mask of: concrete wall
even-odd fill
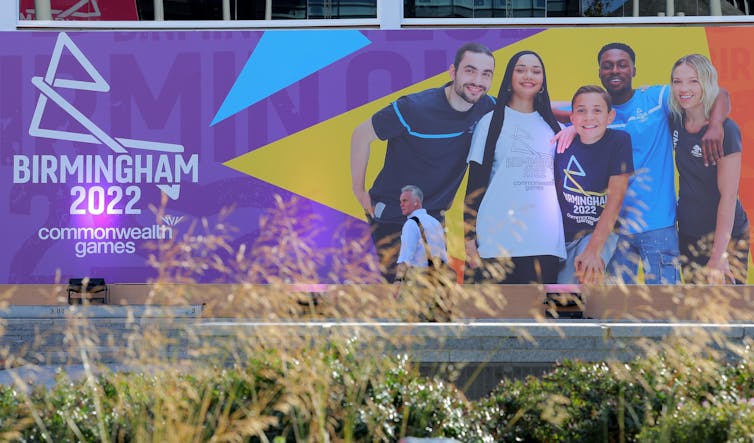
[[[177,307],[129,306],[85,306],[11,306],[0,312],[0,361],[10,366],[49,366],[95,363],[119,367],[156,364],[183,364],[189,369],[192,361],[232,362],[261,343],[285,347],[358,338],[357,343],[370,353],[378,355],[407,355],[426,374],[437,374],[458,382],[472,399],[484,395],[497,384],[502,376],[514,377],[541,372],[566,359],[586,361],[627,361],[651,351],[652,345],[668,339],[690,338],[695,345],[706,342],[710,349],[721,351],[721,358],[736,359],[735,349],[743,349],[754,344],[754,323],[666,322],[644,322],[573,320],[466,321],[453,323],[358,322],[309,319],[305,320],[262,321],[258,319],[208,318],[201,305]]]
[[[216,317],[268,318],[272,314],[278,316],[297,300],[307,300],[315,293],[320,303],[316,310],[322,317],[339,318],[368,318],[377,316],[383,300],[395,297],[398,287],[391,285],[232,285],[161,284],[110,284],[110,305],[140,305],[153,304],[165,306],[204,305],[204,316]],[[728,286],[634,285],[575,288],[581,291],[586,303],[584,310],[586,317],[598,319],[696,320],[745,320],[754,318],[754,286]],[[543,304],[545,292],[559,286],[546,287],[535,285],[462,285],[453,292],[455,318],[490,318],[529,319],[543,317],[546,309]],[[0,300],[14,306],[67,306],[66,284],[53,285],[0,285]]]

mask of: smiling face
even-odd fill
[[[697,71],[687,64],[681,64],[676,66],[672,73],[671,82],[672,93],[679,106],[685,111],[688,111],[699,107],[703,107],[703,103],[704,91],[700,82]]]
[[[450,74],[452,81],[449,98],[451,106],[458,110],[466,110],[481,99],[487,92],[491,84],[494,71],[494,59],[490,56],[486,54],[466,51],[458,66],[451,65],[450,70]]]
[[[635,67],[628,52],[618,49],[611,49],[604,52],[600,58],[599,75],[603,86],[613,98],[614,104],[622,104],[633,94],[632,80],[636,73]]]
[[[583,144],[591,144],[600,140],[604,135],[608,126],[613,120],[616,112],[612,109],[608,110],[608,105],[601,93],[593,92],[589,92],[578,95],[574,100],[570,119],[578,134]]]
[[[544,78],[544,70],[542,64],[536,56],[532,54],[525,54],[518,59],[514,67],[512,77],[512,83],[511,85],[514,96],[519,99],[527,99],[531,100],[542,90]]]

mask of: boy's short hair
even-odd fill
[[[599,86],[595,85],[586,85],[579,88],[575,92],[571,101],[571,106],[573,110],[573,108],[577,97],[583,94],[592,93],[596,93],[601,95],[607,106],[607,110],[608,112],[612,110],[612,101],[610,96],[608,92],[603,88]]]
[[[598,53],[597,58],[598,66],[601,62],[601,58],[604,53],[609,50],[617,49],[626,52],[629,56],[634,66],[636,62],[636,56],[634,51],[631,47],[624,43],[617,42],[613,42],[603,46]]]

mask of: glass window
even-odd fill
[[[50,12],[53,20],[59,20],[95,21],[110,20],[138,20],[139,17],[136,0],[50,0]],[[19,18],[23,20],[36,20],[35,0],[18,0],[19,6]]]
[[[50,0],[52,20],[154,20],[154,0]],[[322,19],[345,18],[376,18],[376,0],[272,0],[271,19]],[[164,20],[223,20],[223,0],[163,0]],[[265,0],[230,0],[230,20],[261,20],[265,18]],[[20,19],[25,20],[35,20],[34,0],[19,0]]]
[[[404,0],[404,14],[405,18],[500,17],[568,17],[591,16],[631,16],[633,12],[633,0],[475,0],[471,6],[467,0]],[[693,0],[685,1],[675,0],[675,14],[691,16],[709,15],[709,0]],[[754,14],[754,0],[721,0],[723,15]],[[665,1],[653,2],[640,0],[640,16],[655,16],[665,11]]]
[[[565,17],[598,16],[627,17],[633,14],[633,0],[404,0],[404,18],[472,18],[495,17]],[[52,20],[106,21],[111,20],[155,20],[154,0],[50,0]],[[352,19],[377,17],[377,0],[271,0],[271,19]],[[223,20],[223,0],[163,0],[164,20]],[[228,0],[230,20],[264,20],[266,0]],[[705,16],[710,14],[709,0],[675,0],[674,12],[678,15],[695,16]],[[754,0],[720,0],[723,15],[754,15]],[[664,1],[639,0],[639,16],[655,16],[664,14],[666,6]],[[18,0],[20,20],[32,20],[36,19],[35,0]]]
[[[408,18],[451,18],[466,17],[470,18],[489,17],[546,17],[547,0],[404,0],[404,16]]]

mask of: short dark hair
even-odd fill
[[[603,54],[607,51],[615,49],[623,51],[627,53],[631,59],[632,63],[635,64],[636,62],[636,56],[634,51],[631,47],[624,43],[617,42],[613,42],[605,45],[599,50],[597,58],[598,66],[601,62],[601,58]]]
[[[491,50],[486,46],[480,43],[474,42],[470,42],[461,46],[457,51],[455,55],[453,66],[457,69],[466,52],[479,53],[488,55],[493,58],[493,64],[494,62],[494,56]]]
[[[595,85],[586,85],[580,87],[574,94],[572,98],[571,103],[572,109],[577,97],[583,94],[591,93],[595,93],[600,94],[603,99],[606,103],[608,111],[612,110],[612,101],[611,97],[606,90],[599,86]]]

